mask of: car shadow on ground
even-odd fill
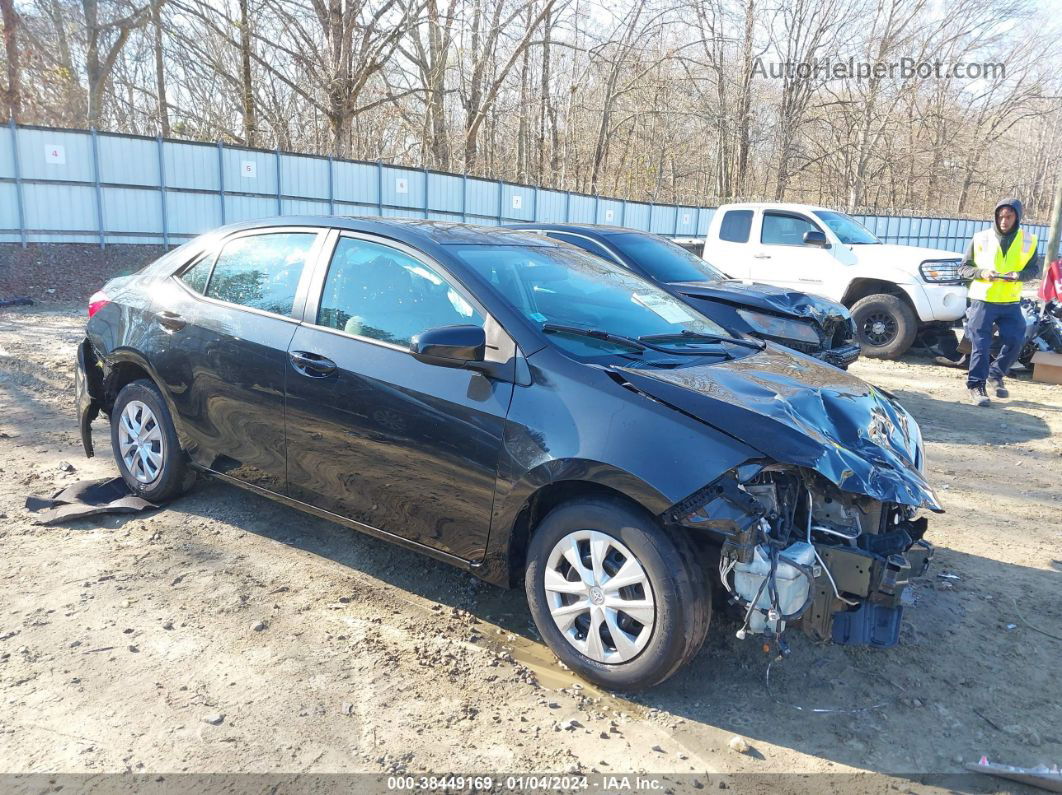
[[[912,587],[916,604],[905,611],[900,644],[888,650],[817,643],[797,631],[789,633],[792,655],[772,666],[770,691],[765,677],[771,657],[761,650],[761,639],[737,640],[738,622],[725,606],[717,604],[706,644],[699,655],[677,676],[648,692],[629,696],[606,694],[615,703],[663,710],[686,721],[673,734],[687,748],[718,747],[720,738],[740,733],[752,743],[765,742],[864,770],[914,776],[958,772],[962,763],[977,761],[983,753],[1015,765],[1032,765],[1062,757],[1062,708],[1054,698],[1058,648],[1056,642],[1029,629],[1003,590],[1022,594],[1025,615],[1047,631],[1062,632],[1062,613],[1054,596],[1062,582],[1062,572],[1013,565],[941,548],[929,574]],[[454,567],[216,481],[206,481],[169,508],[186,514],[216,519],[220,500],[227,506],[225,519],[238,528],[338,563],[358,578],[369,577],[396,588],[399,598],[420,597],[427,612],[433,603],[468,611],[480,621],[489,639],[491,624],[500,629],[516,660],[534,669],[546,687],[566,686],[577,679],[558,665],[535,631],[522,591],[495,588]]]
[[[979,407],[958,399],[954,401],[935,399],[924,394],[903,390],[891,391],[917,420],[925,441],[969,445],[1012,444],[1051,437],[1051,428],[1043,418],[1019,409],[1024,408],[1058,410],[1054,408],[1024,401],[994,401],[990,407]]]

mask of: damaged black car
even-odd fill
[[[844,369],[858,359],[861,350],[855,338],[855,327],[848,309],[839,303],[803,292],[768,284],[743,282],[729,277],[722,270],[667,238],[655,234],[619,227],[585,224],[534,223],[513,225],[509,228],[528,230],[571,244],[623,266],[667,290],[726,328],[785,345]]]
[[[464,568],[499,586],[524,587],[537,629],[558,658],[588,680],[618,691],[646,688],[669,678],[698,652],[709,628],[715,591],[726,592],[741,614],[740,636],[759,635],[784,649],[787,628],[843,644],[895,645],[909,580],[923,573],[932,555],[923,513],[942,510],[925,474],[919,426],[892,396],[810,356],[723,327],[671,294],[625,268],[535,234],[434,222],[300,217],[233,225],[193,240],[131,276],[111,281],[91,299],[86,338],[78,350],[77,388],[83,441],[91,456],[94,417],[107,415],[115,463],[132,492],[154,502],[176,498],[200,475],[214,477]]]

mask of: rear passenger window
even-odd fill
[[[407,347],[413,335],[431,328],[453,325],[483,325],[484,319],[462,295],[435,271],[420,261],[398,250],[368,241],[343,237],[337,244],[326,278],[317,319],[318,325],[339,329],[347,333]]]
[[[206,293],[208,297],[281,315],[290,315],[293,308],[295,293],[309,252],[317,234],[290,232],[247,236],[235,239],[224,246],[216,262]]]
[[[719,233],[720,240],[739,243],[746,243],[749,237],[753,214],[752,210],[732,210],[725,213],[722,220]]]
[[[808,231],[820,231],[817,226],[807,219],[796,216],[769,213],[765,213],[762,221],[761,238],[761,243],[780,245],[803,245],[803,234]]]
[[[184,272],[180,277],[189,288],[201,294],[205,292],[213,260],[213,253],[205,256]]]

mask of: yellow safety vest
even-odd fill
[[[979,269],[993,270],[1002,274],[1023,270],[1035,253],[1037,245],[1037,237],[1031,234],[1026,237],[1020,227],[1014,239],[1004,255],[995,231],[991,229],[984,230],[973,235],[974,265]],[[969,286],[968,297],[972,300],[978,300],[995,303],[1008,303],[1020,301],[1023,284],[1017,281],[997,281],[974,279]]]

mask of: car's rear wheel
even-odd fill
[[[711,614],[711,597],[690,545],[662,529],[651,516],[617,499],[595,498],[567,502],[552,510],[536,528],[529,545],[525,587],[534,622],[543,638],[561,661],[587,680],[613,690],[639,690],[663,682],[696,654],[704,640]]]
[[[150,380],[142,379],[128,384],[119,392],[111,412],[111,438],[114,455],[120,471],[131,492],[153,502],[169,500],[184,492],[194,480],[194,474],[189,468],[185,454],[180,446],[170,412],[158,389]]]
[[[864,354],[870,357],[895,359],[904,354],[913,344],[918,328],[917,318],[911,306],[900,297],[889,294],[874,294],[861,299],[852,306],[851,312],[856,330],[856,338]]]

